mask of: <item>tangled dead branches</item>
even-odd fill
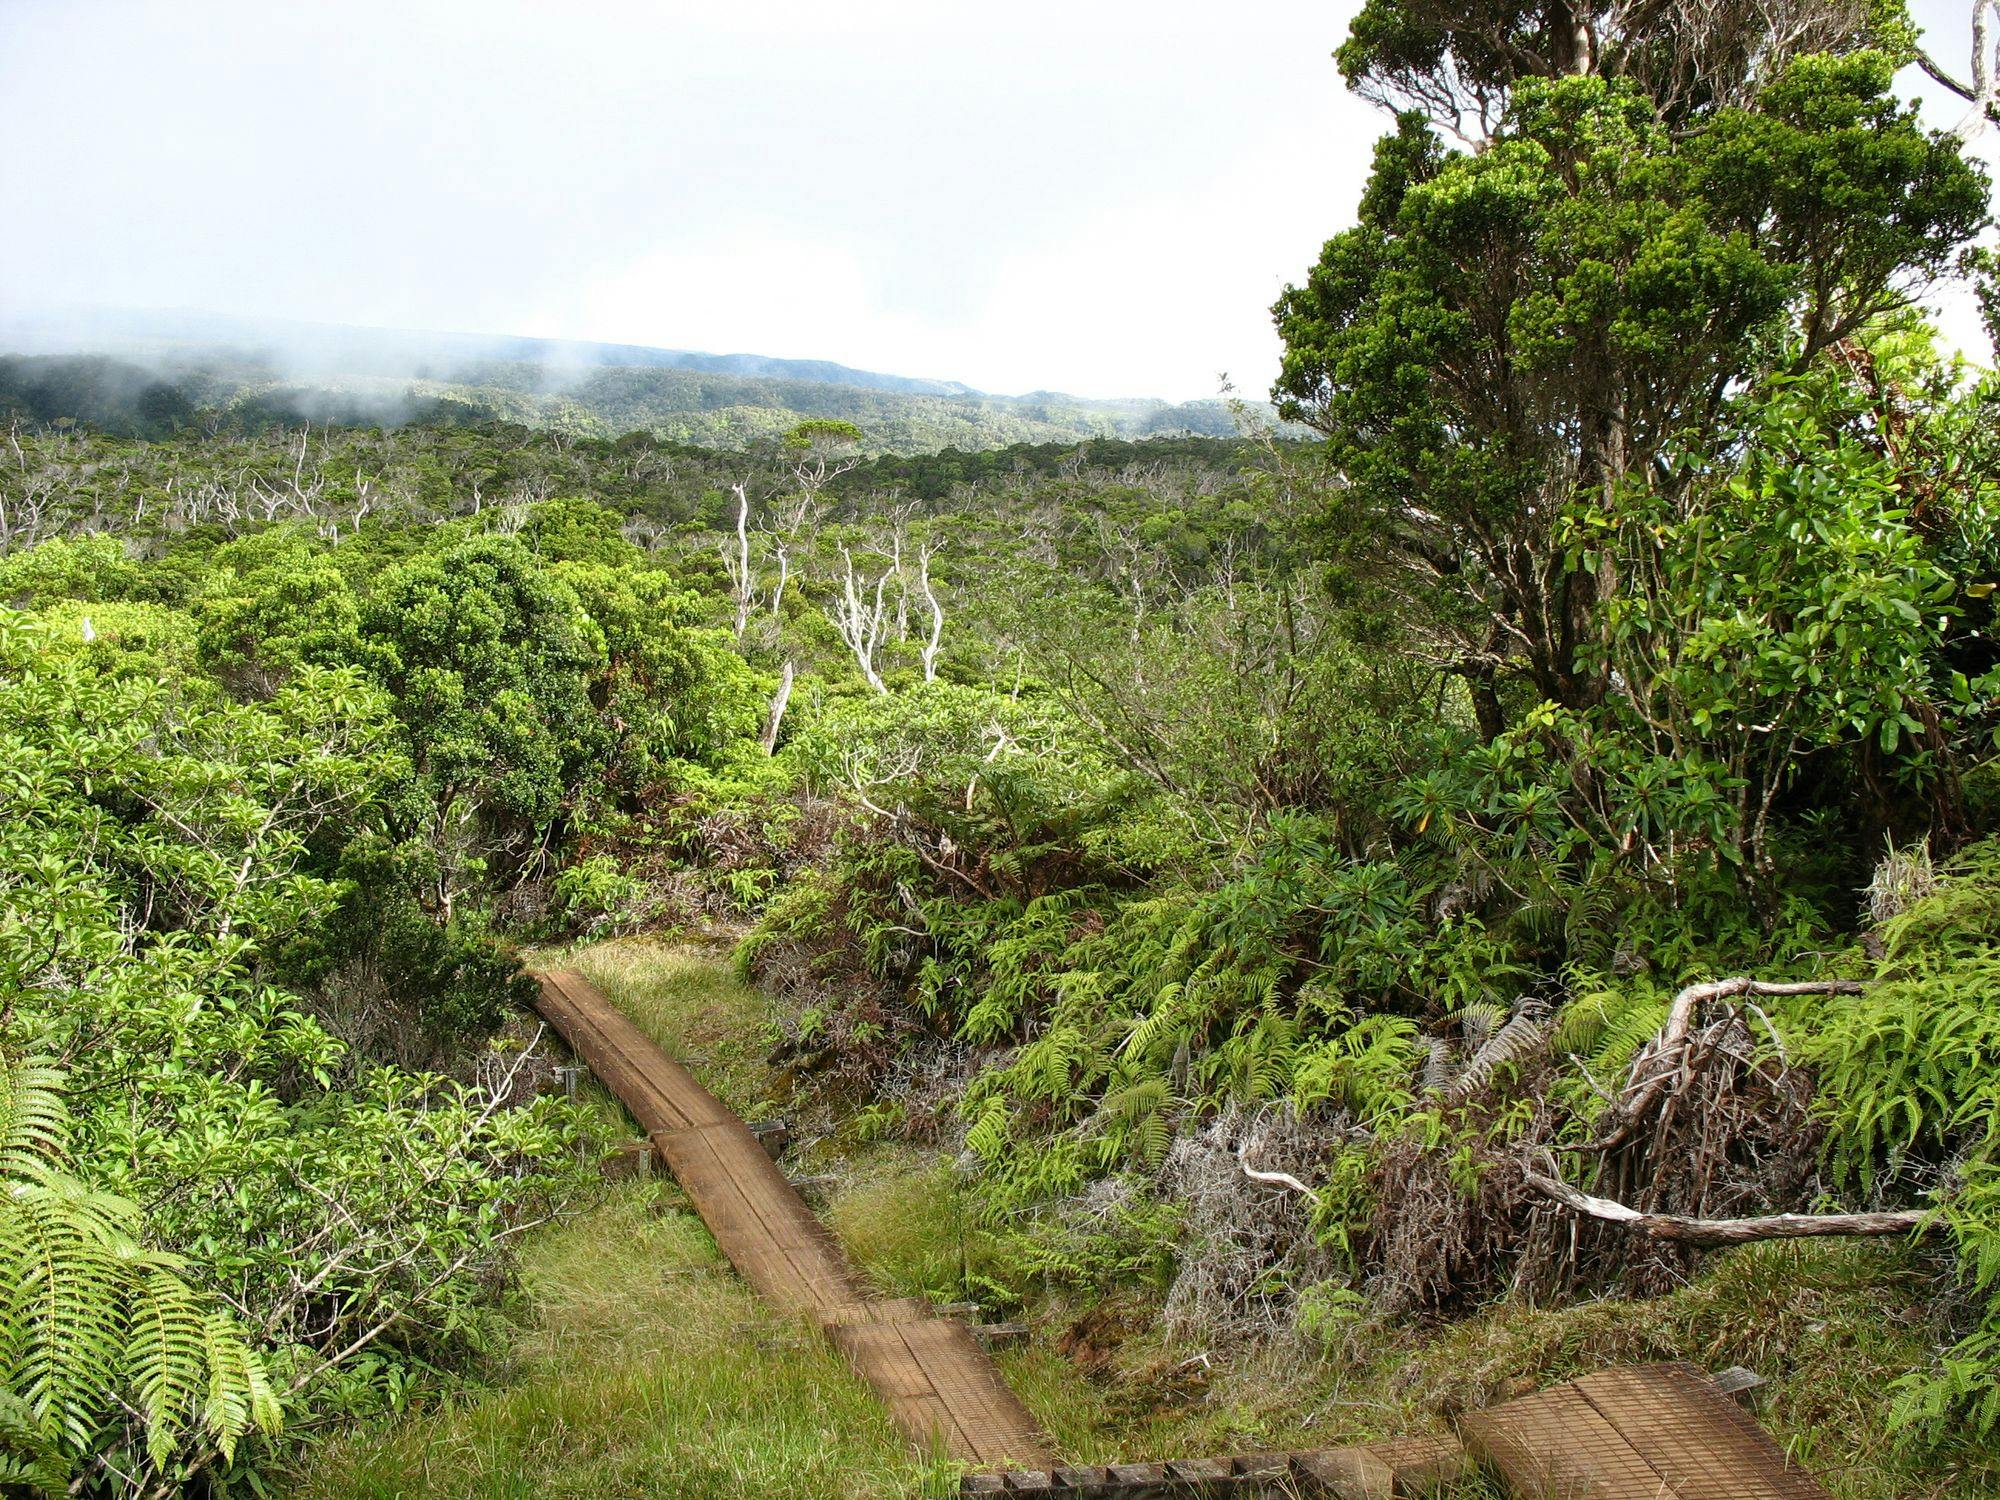
[[[1288,1108],[1247,1110],[1233,1104],[1197,1130],[1177,1138],[1160,1171],[1162,1191],[1186,1204],[1186,1221],[1196,1232],[1183,1249],[1164,1312],[1169,1333],[1213,1338],[1271,1335],[1290,1325],[1295,1290],[1329,1276],[1335,1265],[1313,1233],[1311,1195],[1299,1190],[1302,1180],[1313,1180],[1343,1138],[1338,1129],[1303,1121]]]
[[[1811,1081],[1789,1066],[1769,1019],[1751,996],[1857,993],[1862,986],[1842,979],[1774,985],[1742,977],[1688,986],[1675,997],[1661,1031],[1636,1054],[1617,1093],[1608,1100],[1591,1140],[1561,1149],[1598,1160],[1596,1191],[1642,1215],[1666,1219],[1731,1219],[1809,1200],[1823,1132],[1810,1113]],[[1701,1240],[1698,1235],[1634,1236],[1616,1220],[1594,1215],[1588,1227],[1571,1226],[1577,1253],[1639,1292],[1660,1291],[1684,1275]]]
[[[1683,1279],[1702,1247],[1738,1238],[1754,1217],[1806,1204],[1813,1196],[1822,1129],[1810,1114],[1811,1081],[1790,1065],[1756,996],[1851,993],[1860,987],[1844,980],[1775,985],[1737,977],[1690,986],[1674,998],[1662,1029],[1639,1050],[1582,1142],[1561,1143],[1571,1113],[1556,1102],[1545,1017],[1518,1014],[1492,1040],[1514,1033],[1505,1059],[1519,1086],[1501,1098],[1498,1069],[1464,1069],[1435,1093],[1453,1126],[1445,1143],[1408,1135],[1384,1142],[1371,1183],[1379,1206],[1371,1232],[1374,1301],[1391,1312],[1469,1306],[1504,1292],[1538,1298],[1612,1286],[1639,1296],[1663,1291]],[[1563,1183],[1542,1165],[1552,1150],[1596,1161],[1591,1197]],[[1509,1100],[1531,1102],[1532,1113],[1498,1121]],[[1600,1214],[1582,1205],[1585,1198],[1621,1211]],[[1803,1232],[1794,1215],[1774,1232]]]

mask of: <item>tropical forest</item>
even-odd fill
[[[306,370],[158,321],[88,345],[13,340],[0,358],[0,1494],[59,1497],[908,1497],[964,1494],[1614,1496],[1639,1488],[1534,1486],[1499,1414],[1630,1371],[1685,1371],[1795,1489],[1661,1483],[1645,1495],[2000,1496],[2000,338],[1991,153],[2000,136],[2000,8],[1981,0],[1927,29],[1897,0],[1365,0],[1309,62],[1378,122],[1357,199],[1310,201],[1320,240],[1242,310],[1276,333],[1276,379],[1186,402],[1007,396],[817,364],[599,345],[580,369],[530,341],[440,344],[419,372],[387,334]],[[956,1417],[913,1422],[863,1323],[942,1391],[967,1368],[1003,1441]],[[1418,1479],[1372,1457],[1398,1442],[1441,1455]]]

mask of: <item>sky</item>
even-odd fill
[[[1221,378],[1261,395],[1278,365],[1268,306],[1351,218],[1383,116],[1345,93],[1331,56],[1360,0],[1015,0],[977,7],[962,0],[764,0],[733,4],[662,0],[0,0],[0,138],[9,142],[9,234],[0,235],[0,312],[37,313],[72,307],[173,308],[368,326],[527,335],[817,359],[1012,393],[1049,388],[1092,397],[1216,395]],[[1913,0],[1958,71],[1965,72],[1968,0]],[[1937,124],[1963,116],[1914,73],[1905,90],[1938,101]],[[1976,340],[1968,301],[1944,309],[1950,332]]]

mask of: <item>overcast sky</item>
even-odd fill
[[[293,0],[0,0],[0,136],[9,149],[8,234],[0,237],[0,309],[21,312],[75,305],[205,310],[378,326],[521,334],[823,359],[1010,392],[1049,387],[1089,395],[1213,395],[1220,373],[1261,394],[1277,365],[1266,308],[1351,215],[1382,117],[1345,95],[1330,55],[1359,0],[1015,0],[977,7],[962,0],[701,0]],[[1915,0],[1919,16],[1950,31],[1943,52],[1964,68],[1966,0]],[[1974,325],[1963,304],[1950,314],[1965,339]]]

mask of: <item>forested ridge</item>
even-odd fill
[[[1425,1419],[1618,1358],[1750,1363],[1772,1381],[1779,1434],[1842,1496],[1992,1494],[2000,1471],[2000,376],[1944,349],[1914,296],[1955,276],[1994,296],[1989,184],[1956,135],[1926,128],[1894,85],[1915,44],[1894,6],[1521,9],[1369,0],[1338,57],[1349,84],[1395,109],[1357,216],[1278,302],[1280,430],[1243,409],[1236,434],[912,448],[898,416],[832,407],[689,443],[635,410],[626,433],[463,410],[435,420],[224,402],[103,367],[7,365],[0,520],[0,1486],[57,1495],[339,1489],[315,1467],[522,1385],[518,1350],[593,1321],[573,1283],[528,1297],[517,1270],[577,1256],[575,1216],[671,1254],[678,1231],[594,1183],[620,1123],[564,1079],[529,1013],[522,951],[634,939],[726,942],[745,990],[718,1002],[730,1102],[776,1104],[828,1159],[925,1163],[834,1223],[918,1294],[1032,1323],[1023,1395],[1062,1442],[1293,1428],[1243,1393],[1282,1388],[1317,1427]],[[891,1493],[927,1478],[880,1467],[817,1493]],[[641,1321],[671,1351],[671,1308]]]
[[[526,358],[442,362],[435,368],[411,355],[409,369],[388,375],[359,358],[331,369],[293,369],[282,352],[254,355],[195,345],[121,354],[0,354],[0,406],[40,421],[86,420],[101,431],[161,439],[184,429],[251,431],[313,422],[360,425],[516,423],[576,437],[613,437],[640,430],[668,440],[731,448],[778,440],[801,420],[854,422],[870,452],[912,454],[950,447],[978,449],[1025,443],[1182,435],[1227,436],[1234,426],[1226,401],[1090,400],[1049,392],[1007,397],[909,382],[887,386],[836,366],[817,374],[809,361],[748,361],[749,369],[624,364],[587,368]]]

